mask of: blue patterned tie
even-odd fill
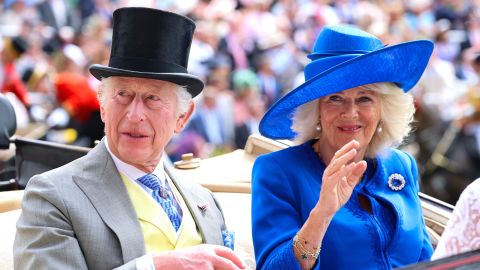
[[[147,174],[137,179],[141,183],[152,190],[152,196],[162,207],[166,213],[176,231],[178,231],[181,223],[182,217],[182,212],[181,208],[175,198],[166,180],[164,185],[162,185],[159,178],[154,174]]]

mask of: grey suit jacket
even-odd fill
[[[103,141],[85,156],[59,168],[32,177],[26,188],[22,204],[22,213],[17,223],[17,232],[13,247],[15,269],[135,269],[135,259],[146,254],[143,234],[130,198],[113,161]],[[194,183],[185,183],[174,177],[167,168],[167,172],[184,198],[195,221],[205,243],[223,245],[222,230],[226,229],[222,212],[212,194],[207,190]],[[202,210],[199,206],[207,204],[207,208]]]

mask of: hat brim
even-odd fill
[[[391,82],[396,84],[406,92],[412,88],[419,80],[428,63],[431,54],[433,50],[433,43],[426,40],[415,41],[407,42],[396,45],[383,48],[346,61],[319,74],[307,81],[290,92],[275,103],[265,114],[260,123],[259,130],[262,135],[274,139],[290,139],[294,138],[296,134],[291,130],[292,118],[295,110],[298,106],[311,101],[331,94],[363,85],[375,83],[387,82]]]
[[[153,79],[161,80],[171,82],[186,87],[187,91],[194,97],[200,93],[204,87],[204,83],[197,76],[189,74],[183,73],[164,73],[142,72],[128,70],[115,68],[110,67],[97,64],[93,64],[95,65],[90,66],[89,70],[92,75],[99,80],[113,76],[134,77]]]

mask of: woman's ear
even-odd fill
[[[194,102],[192,101],[190,101],[187,111],[181,114],[177,117],[176,126],[174,132],[177,133],[181,132],[187,123],[193,113],[195,106]]]

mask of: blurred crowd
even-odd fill
[[[413,91],[417,104],[417,120],[414,133],[404,147],[419,159],[420,172],[429,183],[430,193],[446,201],[454,201],[459,194],[449,195],[447,191],[452,184],[461,190],[468,182],[480,176],[480,127],[478,123],[480,108],[480,1],[476,0],[336,0],[103,0],[4,0],[0,7],[0,35],[4,41],[0,44],[1,55],[0,78],[1,91],[7,94],[16,107],[18,128],[25,128],[34,123],[41,123],[49,127],[42,139],[88,146],[102,137],[103,129],[95,94],[98,81],[88,74],[88,65],[95,63],[108,65],[110,47],[112,11],[121,6],[145,6],[174,11],[188,16],[195,20],[197,27],[190,53],[189,71],[203,79],[207,87],[196,100],[196,112],[186,130],[169,144],[167,151],[173,161],[178,160],[183,153],[191,152],[203,158],[243,148],[249,135],[258,132],[258,123],[265,111],[279,98],[304,80],[302,71],[314,38],[323,25],[345,23],[354,24],[380,37],[386,45],[414,39],[429,39],[435,43],[435,50],[424,76]]]

